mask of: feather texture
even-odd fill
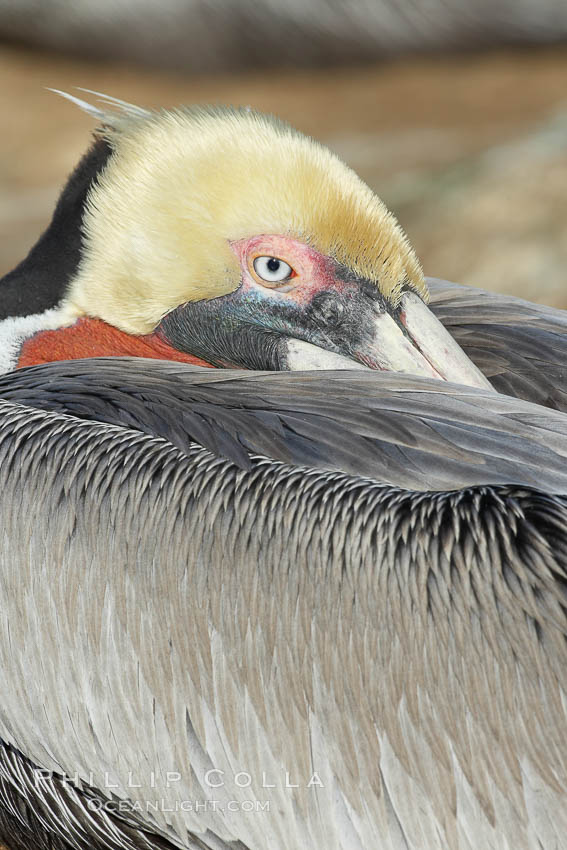
[[[478,484],[508,483],[543,487],[551,492],[567,493],[567,433],[565,415],[523,401],[442,382],[389,373],[368,372],[258,373],[202,369],[177,363],[129,358],[104,358],[48,364],[19,370],[0,377],[0,397],[17,403],[125,427],[167,439],[186,453],[194,441],[245,469],[250,467],[249,455],[261,454],[296,466],[342,471],[413,490],[455,489]]]
[[[339,850],[371,848],[532,850],[564,846],[567,833],[566,672],[567,503],[565,483],[565,415],[518,400],[416,379],[370,373],[254,374],[199,371],[178,364],[109,360],[34,367],[2,378],[0,438],[1,550],[0,674],[11,683],[0,704],[4,804],[23,809],[22,792],[62,848],[169,847],[252,850],[322,847]],[[366,440],[383,456],[379,475],[398,475],[394,449],[403,447],[407,490],[355,474],[356,457]],[[218,439],[216,428],[246,448],[246,470],[191,442]],[[32,765],[80,779],[82,790],[48,777],[35,792]],[[426,478],[449,479],[461,490],[419,492]],[[85,817],[86,798],[95,794],[105,815]],[[208,426],[194,438],[192,417],[196,412]],[[463,469],[471,468],[476,483],[463,489]],[[498,481],[514,466],[517,483]],[[354,449],[342,448],[348,427]],[[101,400],[89,413],[95,386]]]

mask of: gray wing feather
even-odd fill
[[[23,751],[34,764],[82,779],[103,791],[108,770],[118,797],[142,808],[130,811],[132,821],[179,846],[260,850],[377,848],[426,847],[430,850],[470,850],[471,845],[501,850],[531,850],[536,846],[565,848],[567,776],[565,696],[567,689],[567,500],[524,487],[484,486],[446,493],[411,493],[357,477],[253,457],[248,471],[193,445],[185,454],[160,437],[3,401],[0,440],[0,677],[7,683],[0,702],[0,738]],[[186,811],[174,804],[211,796],[203,777],[210,766],[222,770],[227,784],[212,793],[220,801],[270,800],[270,811]],[[264,388],[265,375],[252,376],[240,401]],[[453,421],[464,418],[470,394],[458,395]],[[165,797],[169,809],[147,813],[144,801]],[[240,788],[234,778],[241,770],[252,777],[252,787]],[[421,410],[422,394],[412,389],[409,405]],[[166,788],[166,770],[180,772],[180,780]],[[238,399],[240,377],[226,381]],[[93,839],[91,848],[116,847]]]
[[[179,364],[123,357],[49,364],[22,370],[0,377],[0,399],[135,429],[167,439],[185,452],[194,441],[245,469],[250,468],[250,456],[257,454],[304,467],[342,471],[408,489],[421,490],[456,489],[472,485],[504,483],[540,487],[550,492],[567,493],[567,419],[564,414],[509,397],[405,375],[368,372],[261,373],[203,370]]]

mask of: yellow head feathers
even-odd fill
[[[75,312],[99,317],[133,334],[152,331],[166,312],[187,301],[217,297],[235,290],[240,282],[240,268],[229,242],[262,234],[292,235],[350,268],[357,275],[375,283],[385,296],[395,301],[406,281],[423,295],[426,289],[420,265],[402,229],[380,199],[328,149],[272,117],[243,109],[199,108],[150,113],[121,103],[122,112],[111,118],[100,112],[113,153],[89,195],[83,224],[85,248],[79,270],[68,291],[67,304]]]

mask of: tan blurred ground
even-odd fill
[[[276,113],[329,145],[360,173],[398,215],[420,255],[427,273],[567,308],[567,55],[563,49],[531,50],[411,60],[361,69],[308,72],[274,72],[195,79],[66,59],[4,46],[0,51],[0,108],[3,119],[0,148],[0,274],[8,270],[24,255],[46,223],[62,183],[88,144],[92,119],[45,90],[45,86],[69,90],[76,85],[98,90],[148,106],[201,102],[245,104]]]

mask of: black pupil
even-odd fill
[[[280,266],[280,262],[278,259],[274,258],[270,258],[268,261],[267,266],[269,271],[272,272],[276,272],[279,270]]]

